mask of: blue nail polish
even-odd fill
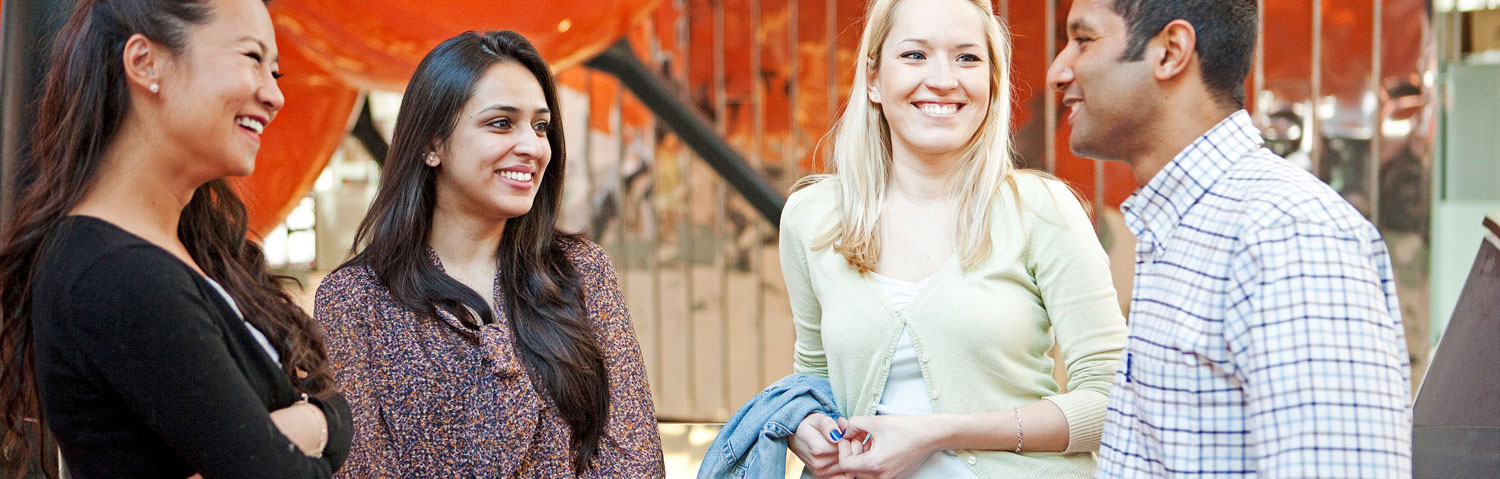
[[[839,430],[835,429],[835,430],[830,431],[829,436],[831,440],[835,442],[839,441],[843,437],[843,433]]]

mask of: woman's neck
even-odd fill
[[[427,241],[450,274],[494,274],[499,244],[503,234],[506,221],[479,218],[441,206],[434,209],[432,228]]]
[[[942,156],[927,156],[917,155],[898,149],[892,152],[892,162],[888,193],[913,202],[945,202],[952,198],[954,193],[953,176],[957,170],[958,154]]]
[[[195,190],[210,179],[187,178],[168,159],[173,157],[174,152],[163,151],[158,142],[146,141],[144,135],[129,126],[135,122],[126,122],[126,126],[106,152],[93,182],[79,202],[69,213],[101,218],[163,247],[175,251],[182,248],[177,236],[178,223],[183,210],[192,198]]]

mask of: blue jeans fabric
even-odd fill
[[[780,479],[785,478],[787,445],[787,437],[793,435],[801,421],[812,413],[822,413],[836,419],[840,417],[828,380],[821,377],[799,374],[793,374],[778,381],[764,390],[741,407],[725,425],[708,450],[698,472],[697,479],[749,478]]]

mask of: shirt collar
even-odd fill
[[[1178,154],[1145,185],[1136,190],[1120,207],[1128,226],[1138,239],[1159,244],[1218,179],[1222,177],[1232,164],[1261,147],[1264,140],[1247,111],[1239,110],[1220,122]]]

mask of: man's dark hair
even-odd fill
[[[1194,26],[1197,37],[1196,51],[1201,61],[1203,79],[1211,93],[1222,103],[1241,109],[1245,102],[1245,81],[1251,69],[1256,41],[1258,17],[1257,0],[1113,0],[1113,10],[1125,20],[1129,34],[1129,44],[1120,61],[1138,61],[1143,59],[1147,42],[1158,34],[1173,20],[1182,19]]]

